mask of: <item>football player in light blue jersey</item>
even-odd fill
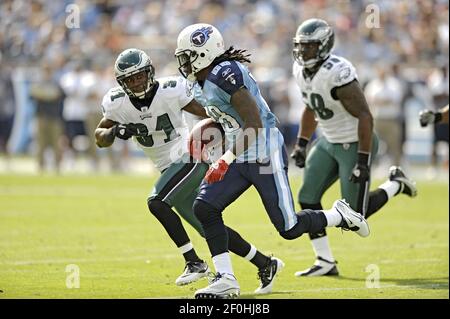
[[[369,235],[368,225],[362,215],[355,212],[343,200],[338,200],[326,214],[322,211],[306,210],[296,213],[288,180],[287,169],[288,161],[282,136],[276,126],[276,118],[261,95],[257,83],[243,63],[250,63],[245,50],[225,49],[223,38],[219,31],[213,26],[208,24],[195,24],[187,27],[179,34],[175,54],[179,64],[179,71],[192,83],[198,83],[202,89],[203,103],[208,115],[223,126],[228,142],[229,148],[217,161],[210,166],[200,187],[200,191],[194,203],[194,213],[202,225],[217,274],[208,287],[198,290],[195,294],[195,298],[226,298],[240,294],[240,287],[234,275],[227,247],[228,236],[222,218],[222,211],[242,194],[252,185],[256,188],[272,222],[281,236],[286,239],[294,239],[306,233],[334,226],[357,232],[360,236],[365,237]],[[272,257],[271,265],[261,279],[262,284],[257,293],[271,288],[274,279],[284,265],[280,259]]]

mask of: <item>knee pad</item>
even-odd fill
[[[152,214],[156,216],[159,212],[161,212],[164,208],[168,206],[168,205],[159,199],[157,198],[150,198],[147,200],[147,204],[149,209]]]
[[[314,233],[322,231],[326,227],[327,223],[326,217],[323,212],[319,213],[316,211],[309,209],[305,209],[298,213],[297,214],[297,222],[294,227],[286,231],[279,232],[282,237],[288,240],[291,240],[299,237],[305,233]]]
[[[203,201],[199,200],[195,200],[193,206],[193,210],[196,217],[202,224],[209,221],[215,218],[218,214],[220,217],[220,213],[211,205]]]
[[[296,230],[295,231],[296,226],[293,227],[293,228],[287,231],[285,231],[279,232],[280,236],[287,240],[292,240],[298,238],[300,236]]]

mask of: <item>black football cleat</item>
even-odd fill
[[[187,261],[185,267],[184,272],[176,279],[175,283],[179,286],[188,284],[196,281],[202,278],[207,276],[210,271],[208,266],[206,262],[200,261],[202,262],[195,262]]]
[[[396,181],[400,183],[400,188],[399,193],[403,193],[411,197],[413,197],[417,196],[417,190],[416,183],[412,180],[406,176],[401,167],[397,166],[392,166],[389,170],[389,180],[392,181]]]
[[[296,272],[295,275],[297,277],[303,277],[326,276],[338,276],[339,274],[336,264],[337,264],[337,261],[332,262],[325,259],[319,256],[318,256],[313,266],[305,270]]]
[[[253,292],[256,294],[267,294],[272,292],[272,290],[275,278],[277,276],[284,266],[284,263],[279,259],[271,256],[271,259],[267,266],[263,268],[258,271],[258,278],[261,282],[260,286]]]

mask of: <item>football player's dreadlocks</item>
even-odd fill
[[[236,49],[232,46],[214,60],[214,64],[218,64],[224,61],[228,61],[232,60],[240,62],[244,62],[251,63],[251,61],[248,57],[252,54],[246,54],[247,50],[240,50]]]

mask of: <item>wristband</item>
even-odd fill
[[[300,147],[306,147],[309,141],[309,140],[303,137],[298,137],[297,140],[297,145]]]
[[[236,155],[232,152],[233,151],[227,150],[223,156],[220,158],[223,160],[229,165],[236,159]]]
[[[358,164],[361,164],[369,166],[370,154],[371,153],[368,153],[358,152]]]

